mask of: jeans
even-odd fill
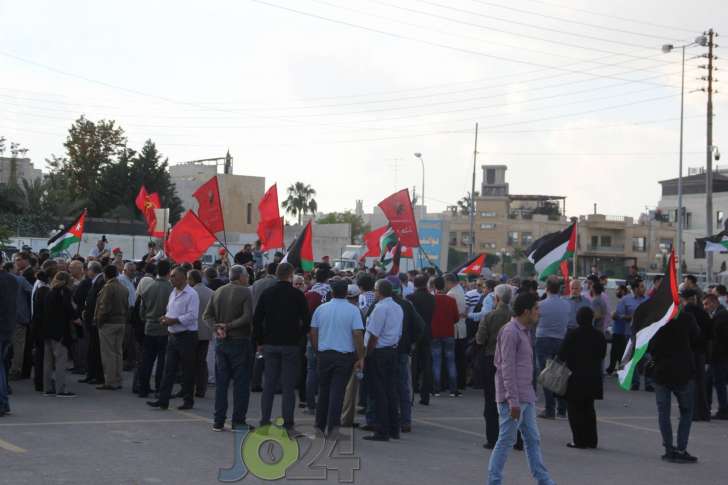
[[[663,445],[667,451],[673,450],[673,437],[671,421],[671,395],[674,393],[678,401],[680,415],[677,436],[677,450],[682,451],[686,450],[688,442],[692,419],[694,399],[693,393],[694,389],[694,381],[689,381],[688,383],[680,386],[673,385],[665,386],[657,384],[655,387],[655,394],[659,418],[658,417],[659,425],[663,440]]]
[[[488,470],[488,485],[500,485],[503,481],[503,472],[509,452],[516,442],[516,434],[519,429],[523,436],[529,468],[533,477],[539,485],[554,485],[555,483],[550,477],[544,464],[540,448],[540,437],[536,421],[536,412],[534,403],[520,403],[521,414],[517,421],[510,416],[510,409],[508,403],[498,403],[499,425],[499,436],[491,455]]]
[[[547,360],[553,358],[559,351],[563,340],[549,337],[536,338],[535,346],[538,369],[539,374],[545,368]],[[555,416],[555,408],[558,407],[559,414],[566,414],[566,400],[554,396],[552,392],[544,388],[543,390],[545,399],[545,414],[551,416]]]
[[[285,427],[290,429],[294,426],[295,395],[295,387],[299,375],[300,357],[300,346],[296,345],[291,346],[285,345],[263,345],[263,353],[265,362],[263,391],[261,398],[261,426],[270,425],[273,402],[276,389],[280,383],[282,391],[282,398],[281,409]]]
[[[228,390],[230,381],[233,381],[233,408],[232,421],[233,425],[245,423],[250,397],[250,381],[253,361],[252,348],[249,338],[227,338],[225,339],[216,339],[215,350],[215,378],[216,386],[215,391],[214,420],[215,424],[224,425],[226,419],[228,406]]]
[[[181,366],[182,376],[182,391],[184,403],[191,406],[194,402],[193,393],[196,351],[198,335],[197,331],[184,331],[178,333],[170,334],[168,340],[166,349],[164,369],[164,374],[161,387],[159,391],[159,402],[163,405],[168,405],[171,396],[172,390],[177,374],[178,366]]]
[[[140,394],[148,394],[150,391],[150,379],[155,360],[157,361],[155,376],[155,388],[158,393],[160,389],[164,368],[164,362],[168,340],[168,336],[156,336],[144,335],[142,351],[143,356],[139,373],[139,390]]]
[[[633,372],[632,390],[639,390],[640,386],[641,379],[641,375],[644,375],[645,371],[645,367],[651,358],[648,352],[639,362],[634,373]],[[654,383],[651,377],[645,375],[645,389],[648,386],[653,386],[654,388]]]
[[[309,410],[316,410],[316,395],[319,385],[319,381],[317,367],[317,357],[309,341],[306,348],[306,360],[307,364],[306,383],[305,387],[306,389],[306,405]]]
[[[342,353],[331,350],[319,352],[317,357],[318,365],[318,372],[320,385],[319,390],[319,400],[316,409],[316,427],[323,432],[331,433],[340,427],[342,410],[346,386],[351,374],[356,358],[354,353]]]
[[[713,378],[713,384],[715,388],[718,401],[718,414],[728,414],[728,397],[727,393],[728,377],[728,361],[721,361],[719,362],[714,362],[711,366]]]
[[[448,382],[451,394],[457,392],[457,381],[455,359],[455,341],[453,337],[445,337],[443,338],[433,338],[432,343],[432,363],[435,391],[438,392],[442,390],[441,375],[442,359],[444,353],[448,374]]]
[[[10,412],[8,393],[8,383],[5,362],[12,344],[11,340],[0,340],[0,413]]]
[[[398,355],[399,359],[399,386],[400,418],[400,425],[411,425],[412,396],[410,362],[410,356],[405,353],[401,353]]]

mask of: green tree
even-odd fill
[[[45,194],[45,185],[42,178],[38,178],[31,181],[22,178],[23,203],[25,212],[32,214],[40,214],[43,210],[43,201]]]
[[[287,188],[287,199],[282,202],[282,206],[288,214],[297,217],[299,226],[302,222],[302,216],[310,213],[315,216],[317,209],[317,204],[315,200],[316,191],[309,185],[301,182],[297,182]]]
[[[183,212],[182,202],[177,195],[175,186],[170,177],[168,160],[158,151],[154,142],[147,140],[139,153],[131,159],[131,163],[129,167],[128,184],[129,192],[126,199],[130,208],[136,211],[134,200],[141,186],[144,185],[149,193],[158,192],[161,200],[162,206],[170,208],[170,222],[175,223],[181,216]],[[137,210],[136,214],[141,217]]]
[[[61,167],[67,162],[66,159],[51,155],[51,159],[46,159],[46,164],[50,167],[50,171],[44,178],[45,192],[42,205],[43,209],[43,213],[49,216],[61,217],[79,213],[84,208],[88,207],[89,201],[88,197],[72,197],[70,191],[70,182],[68,177]]]
[[[336,212],[328,214],[316,220],[317,224],[328,224],[343,223],[351,225],[351,244],[359,243],[362,241],[361,236],[371,230],[370,225],[365,223],[362,217],[349,211],[343,212]]]

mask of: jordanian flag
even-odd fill
[[[314,267],[314,260],[312,242],[312,223],[309,221],[302,232],[293,242],[288,249],[288,251],[282,261],[291,264],[296,268],[299,268],[306,272],[312,271]]]
[[[83,236],[86,213],[85,209],[74,222],[48,240],[47,245],[51,256],[54,257],[59,255],[72,245],[80,242]]]
[[[480,276],[483,268],[485,267],[486,253],[481,253],[477,255],[477,256],[461,265],[453,270],[452,273],[456,275],[460,279],[466,279],[470,276]]]
[[[385,232],[381,235],[379,240],[380,256],[379,265],[389,274],[398,274],[403,251],[403,247],[400,243],[398,238],[395,232],[391,226],[388,226]]]
[[[653,297],[639,305],[634,312],[632,322],[632,336],[622,359],[622,366],[618,373],[620,385],[625,390],[631,390],[633,376],[638,363],[647,350],[649,342],[661,328],[678,315],[679,307],[678,290],[676,276],[675,254],[673,249],[669,259],[666,275]]]
[[[525,251],[529,260],[534,264],[540,280],[546,280],[549,276],[561,274],[561,265],[562,261],[567,261],[572,258],[576,248],[577,227],[576,222],[561,232],[548,234],[533,242],[531,246]]]
[[[728,231],[723,231],[715,235],[709,237],[696,239],[696,245],[700,246],[704,246],[704,252],[716,252],[723,253],[728,252]]]

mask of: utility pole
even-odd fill
[[[713,106],[712,102],[713,88],[714,55],[713,54],[715,45],[714,40],[715,34],[712,28],[707,32],[708,40],[708,62],[707,67],[708,73],[706,78],[707,82],[707,125],[706,148],[706,234],[709,238],[713,232],[713,202],[712,198],[713,184],[712,162],[713,158]],[[713,280],[713,256],[712,252],[706,252],[706,265],[707,269],[706,273],[707,283],[710,284]]]
[[[476,208],[475,201],[476,166],[478,150],[477,152],[478,134],[478,124],[476,121],[475,128],[475,137],[473,157],[473,164],[472,181],[470,199],[469,224],[470,229],[469,248],[469,259],[472,259],[474,255],[475,232],[474,231],[474,217]]]

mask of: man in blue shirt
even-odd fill
[[[364,355],[363,334],[364,327],[359,309],[346,300],[348,285],[344,280],[338,279],[331,282],[333,300],[318,306],[312,317],[310,334],[312,347],[317,354],[319,389],[319,397],[316,410],[316,428],[330,436],[335,435],[339,427],[346,385],[351,375],[352,367],[362,368]]]
[[[545,368],[547,360],[553,358],[559,351],[566,333],[571,311],[571,305],[569,301],[561,298],[559,294],[561,285],[559,279],[551,277],[547,282],[547,297],[539,304],[540,316],[536,330],[536,340],[535,344],[536,358],[539,373]],[[566,417],[566,403],[564,399],[555,397],[553,393],[544,388],[545,410],[538,416],[545,419],[555,419],[556,413],[556,405],[558,402],[558,417]]]
[[[624,285],[620,285],[617,290],[616,295],[618,300],[616,309],[612,316],[612,336],[610,356],[610,362],[606,372],[611,376],[616,368],[618,363],[620,363],[624,353],[630,333],[629,325],[626,321],[619,317],[620,305],[625,296],[630,295],[628,288]],[[622,312],[624,311],[622,307]]]
[[[643,280],[638,277],[631,279],[632,294],[624,296],[620,301],[614,316],[615,320],[618,318],[625,322],[625,331],[626,335],[631,335],[632,318],[637,307],[648,299],[645,295],[645,288]],[[643,371],[642,365],[649,359],[643,358],[638,367],[638,372],[634,373],[631,390],[635,391],[640,389],[640,375]],[[645,390],[650,391],[655,390],[651,384],[651,380],[646,378],[645,383]]]
[[[578,325],[576,321],[576,314],[581,307],[591,307],[591,302],[582,292],[582,287],[581,282],[577,279],[573,279],[570,284],[570,296],[566,298],[570,305],[570,312],[567,325],[567,329],[576,328]]]
[[[363,437],[367,440],[380,441],[387,441],[391,438],[399,440],[400,432],[399,414],[398,369],[398,358],[396,348],[401,336],[403,320],[403,309],[392,299],[393,289],[389,281],[383,279],[376,282],[375,289],[375,294],[377,301],[367,321],[365,337],[366,353],[365,363],[368,376],[368,390],[375,398],[377,429],[374,434]]]

